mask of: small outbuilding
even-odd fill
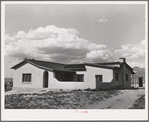
[[[133,70],[125,61],[123,58],[123,62],[118,62],[98,63],[91,63],[71,64],[66,64],[50,62],[32,59],[24,59],[23,61],[16,65],[11,68],[16,70],[15,71],[13,75],[13,87],[16,88],[36,88],[67,89],[84,89],[88,88],[93,89],[111,89],[120,88],[124,89],[131,88],[131,81],[133,78],[133,74],[134,74]]]

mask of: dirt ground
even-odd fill
[[[5,109],[127,109],[133,106],[136,100],[140,97],[145,94],[145,90],[143,89],[137,89],[133,90],[119,90],[99,91],[90,91],[74,90],[68,91],[70,90],[64,90],[66,91],[61,90],[51,91],[45,90],[33,92],[19,92],[9,91],[5,93]],[[142,101],[140,102],[145,102],[143,101]]]
[[[142,96],[138,98],[135,102],[132,107],[128,108],[131,109],[145,109],[145,93],[144,95],[140,95]]]
[[[145,89],[138,89],[136,90],[121,90],[121,94],[117,95],[118,96],[114,96],[111,98],[107,99],[103,101],[101,101],[95,104],[87,106],[86,109],[128,109],[132,107],[135,103],[135,101],[141,97],[141,96],[145,94]],[[146,104],[144,103],[139,103],[142,104]]]

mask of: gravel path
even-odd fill
[[[87,106],[86,109],[126,109],[130,108],[141,95],[145,94],[145,89],[139,89],[135,90],[121,90],[121,93],[123,93],[116,96],[111,97],[113,98],[106,99],[103,101],[101,101],[92,105]]]

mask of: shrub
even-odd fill
[[[83,90],[85,91],[90,91],[92,89],[88,88],[86,89]]]

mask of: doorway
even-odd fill
[[[48,88],[48,71],[44,71],[43,76],[43,88]]]
[[[139,77],[139,87],[143,87],[143,78],[141,77]]]
[[[95,75],[96,81],[96,89],[99,89],[100,85],[100,81],[101,83],[103,79],[102,80],[102,75]]]

